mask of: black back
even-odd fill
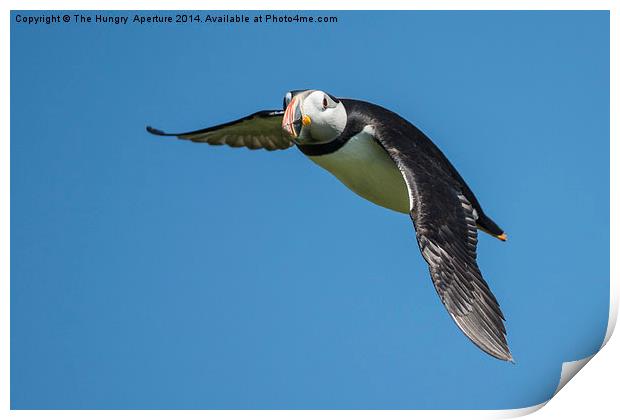
[[[463,193],[476,210],[479,216],[478,223],[480,227],[495,235],[499,235],[503,233],[502,229],[484,214],[480,204],[472,191],[453,165],[435,144],[420,130],[414,125],[397,114],[383,107],[364,101],[349,99],[340,99],[347,111],[347,123],[343,132],[340,136],[329,143],[312,145],[296,145],[307,156],[317,156],[332,153],[341,148],[352,137],[362,131],[366,125],[373,125],[381,132],[401,137],[401,142],[406,142],[408,147],[415,149],[415,153],[424,157],[427,165],[435,166],[441,172],[445,173]]]

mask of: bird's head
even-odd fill
[[[303,91],[292,91],[287,93],[284,98],[284,115],[282,125],[283,130],[298,144],[315,144],[328,143],[341,135],[345,128],[347,120],[347,113],[341,101],[328,93],[318,90],[305,90]]]

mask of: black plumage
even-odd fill
[[[479,348],[498,359],[512,361],[512,357],[507,344],[504,318],[497,301],[483,277],[476,262],[477,232],[478,226],[499,237],[504,232],[485,215],[476,197],[450,162],[431,140],[412,124],[396,114],[382,107],[362,101],[341,99],[347,110],[347,126],[341,136],[346,138],[370,125],[374,128],[374,138],[395,162],[406,180],[412,205],[410,214],[415,227],[418,244],[429,269],[435,288],[442,302],[458,326]],[[299,147],[305,152],[320,154],[322,145]],[[340,139],[336,139],[334,144],[345,143]]]
[[[296,144],[300,151],[309,156],[319,156],[335,153],[356,135],[371,126],[375,141],[384,149],[403,175],[410,198],[410,216],[413,222],[420,251],[428,264],[434,286],[442,302],[457,325],[474,344],[490,355],[502,360],[513,361],[507,344],[504,317],[497,301],[483,277],[477,264],[477,230],[481,229],[505,241],[505,235],[501,228],[486,216],[474,194],[454,167],[434,143],[420,130],[397,114],[377,105],[357,100],[335,98],[330,95],[331,100],[341,102],[346,110],[346,124],[341,134],[327,143],[314,143]],[[194,141],[218,145],[225,144],[233,147],[264,148],[268,150],[285,149],[293,145],[290,137],[283,134],[282,125],[284,111],[261,111],[232,122],[191,132],[170,134],[148,127],[148,131],[156,135],[173,136]],[[284,106],[296,95],[305,91],[292,91],[285,97]]]

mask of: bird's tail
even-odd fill
[[[478,216],[479,217],[476,222],[479,229],[503,241],[507,241],[507,236],[505,232],[492,220],[483,213]]]

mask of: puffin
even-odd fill
[[[506,234],[483,210],[478,200],[463,178],[439,148],[417,127],[397,114],[379,105],[359,100],[339,98],[320,90],[292,90],[284,95],[282,109],[260,111],[233,121],[189,132],[169,133],[147,126],[147,132],[159,136],[170,136],[199,143],[273,151],[295,147],[317,165],[330,172],[348,188],[366,200],[388,209],[410,215],[421,254],[428,265],[431,280],[441,301],[458,327],[478,348],[497,359],[514,363],[506,338],[505,319],[498,302],[484,278],[477,263],[478,229],[502,241],[506,241]]]

